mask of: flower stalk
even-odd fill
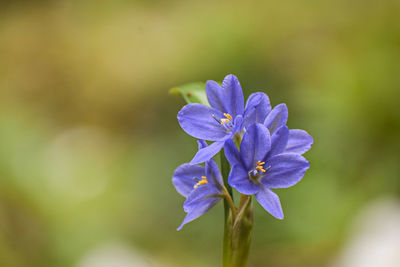
[[[226,198],[224,198],[224,223],[223,246],[223,266],[228,267],[231,260],[231,256],[232,252],[230,248],[232,232],[232,228],[231,227],[233,219],[232,208],[230,208],[229,200]],[[228,177],[230,169],[230,166],[224,154],[223,149],[220,153],[220,157],[221,171],[226,193],[227,191],[229,195],[234,207],[232,188],[228,185]]]
[[[253,207],[251,203],[251,197],[249,197],[247,203],[243,208],[242,216],[238,216],[235,221],[232,227],[231,244],[231,248],[232,252],[230,265],[226,266],[235,267],[242,267],[246,266],[250,248],[253,226]]]
[[[234,204],[233,199],[229,193],[229,186],[226,182],[225,186],[224,205],[225,214],[223,244],[223,267],[241,267],[246,266],[246,264],[248,257],[251,240],[253,225],[253,208],[251,202],[251,196],[244,195],[242,194],[240,199],[238,209]],[[222,151],[221,156],[221,169],[224,181],[225,182],[229,173],[229,165],[225,165],[223,161],[227,161]]]

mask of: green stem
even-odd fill
[[[253,226],[253,207],[251,203],[251,198],[249,195],[248,199],[243,207],[243,210],[239,211],[238,215],[234,223],[232,231],[231,240],[231,251],[232,249],[231,258],[231,263],[230,267],[242,267],[246,266],[247,260],[248,258],[251,241]]]
[[[251,196],[245,195],[242,194],[241,197],[239,206],[239,210],[234,220],[233,229],[237,228],[238,225],[245,215],[248,208],[251,203]]]
[[[225,223],[224,235],[223,266],[226,267],[245,267],[248,258],[251,241],[252,232],[253,226],[253,207],[251,203],[251,196],[242,195],[241,200],[241,207],[234,217],[231,211],[229,214],[228,219]]]
[[[220,153],[221,166],[221,170],[223,178],[224,184],[228,192],[232,199],[233,201],[233,195],[232,188],[229,186],[228,181],[228,177],[230,170],[230,165],[226,158],[224,153],[224,149],[222,149]]]
[[[236,219],[237,213],[237,209],[235,205],[231,196],[226,188],[224,187],[225,194],[224,192],[223,196],[225,201],[227,202],[228,206],[229,207],[232,214],[232,220],[235,221]]]
[[[253,225],[253,207],[251,201],[251,196],[241,195],[239,204],[239,208],[236,208],[233,199],[232,189],[229,185],[227,181],[230,169],[229,165],[222,149],[220,153],[221,161],[221,169],[225,186],[223,195],[224,199],[224,226],[223,249],[223,267],[245,267],[248,257],[251,240]],[[236,136],[237,145],[240,147],[241,140],[241,136]]]
[[[231,204],[229,200],[225,195],[224,200],[224,224],[223,247],[223,267],[229,267],[231,257],[230,242],[232,233],[231,230],[232,230],[231,226],[233,221],[231,209],[232,209],[232,205],[234,206],[232,190],[228,183],[228,177],[230,169],[230,166],[224,154],[224,150],[221,150],[220,154],[221,170],[223,178],[225,188],[225,192],[230,196]]]

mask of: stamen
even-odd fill
[[[232,119],[232,116],[231,115],[227,113],[223,113],[226,118],[230,120]]]
[[[208,183],[206,176],[202,176],[201,178],[202,178],[198,183],[197,181],[197,185],[196,183],[193,188],[197,188],[198,186],[203,185]]]
[[[222,125],[230,122],[231,119],[232,121],[232,117],[231,115],[227,113],[223,113],[226,118],[224,118],[220,120],[220,124],[222,124]]]
[[[221,122],[220,122],[222,125],[229,122],[231,120],[227,119],[221,119]]]
[[[265,163],[266,162],[257,161],[256,164],[256,166],[257,164],[256,169],[265,173],[266,171],[263,166]]]
[[[257,166],[256,169],[261,171],[265,173],[267,171],[261,166]]]
[[[265,162],[257,161],[256,163],[256,167],[252,170],[249,173],[249,179],[255,183],[258,184],[260,183],[260,181],[264,175],[264,174],[261,173],[265,173],[272,167],[270,166],[266,167],[268,168],[264,168]]]
[[[215,114],[212,114],[213,119],[219,123],[220,123],[220,121]]]

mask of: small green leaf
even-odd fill
[[[180,94],[188,104],[193,103],[199,103],[203,104],[208,105],[208,103],[205,91],[205,83],[199,82],[197,83],[193,83],[187,84],[173,88],[170,90],[170,94]]]

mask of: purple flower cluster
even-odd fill
[[[191,161],[178,167],[175,171],[172,180],[177,191],[185,197],[184,210],[188,213],[179,229],[185,224],[199,217],[215,205],[227,192],[220,172],[212,157],[224,148],[225,155],[231,166],[228,181],[229,185],[244,195],[253,195],[265,210],[278,219],[283,219],[284,216],[279,198],[271,189],[286,188],[292,186],[300,181],[309,167],[309,162],[301,155],[311,148],[314,139],[304,130],[290,129],[286,126],[288,115],[286,104],[279,104],[272,109],[268,96],[261,92],[251,94],[245,105],[242,88],[236,76],[227,75],[221,86],[216,81],[207,81],[205,89],[210,106],[196,103],[186,105],[180,110],[177,117],[181,127],[185,132],[199,140],[199,150]],[[214,142],[210,145],[206,144],[205,140]],[[203,167],[200,163],[206,163]]]

